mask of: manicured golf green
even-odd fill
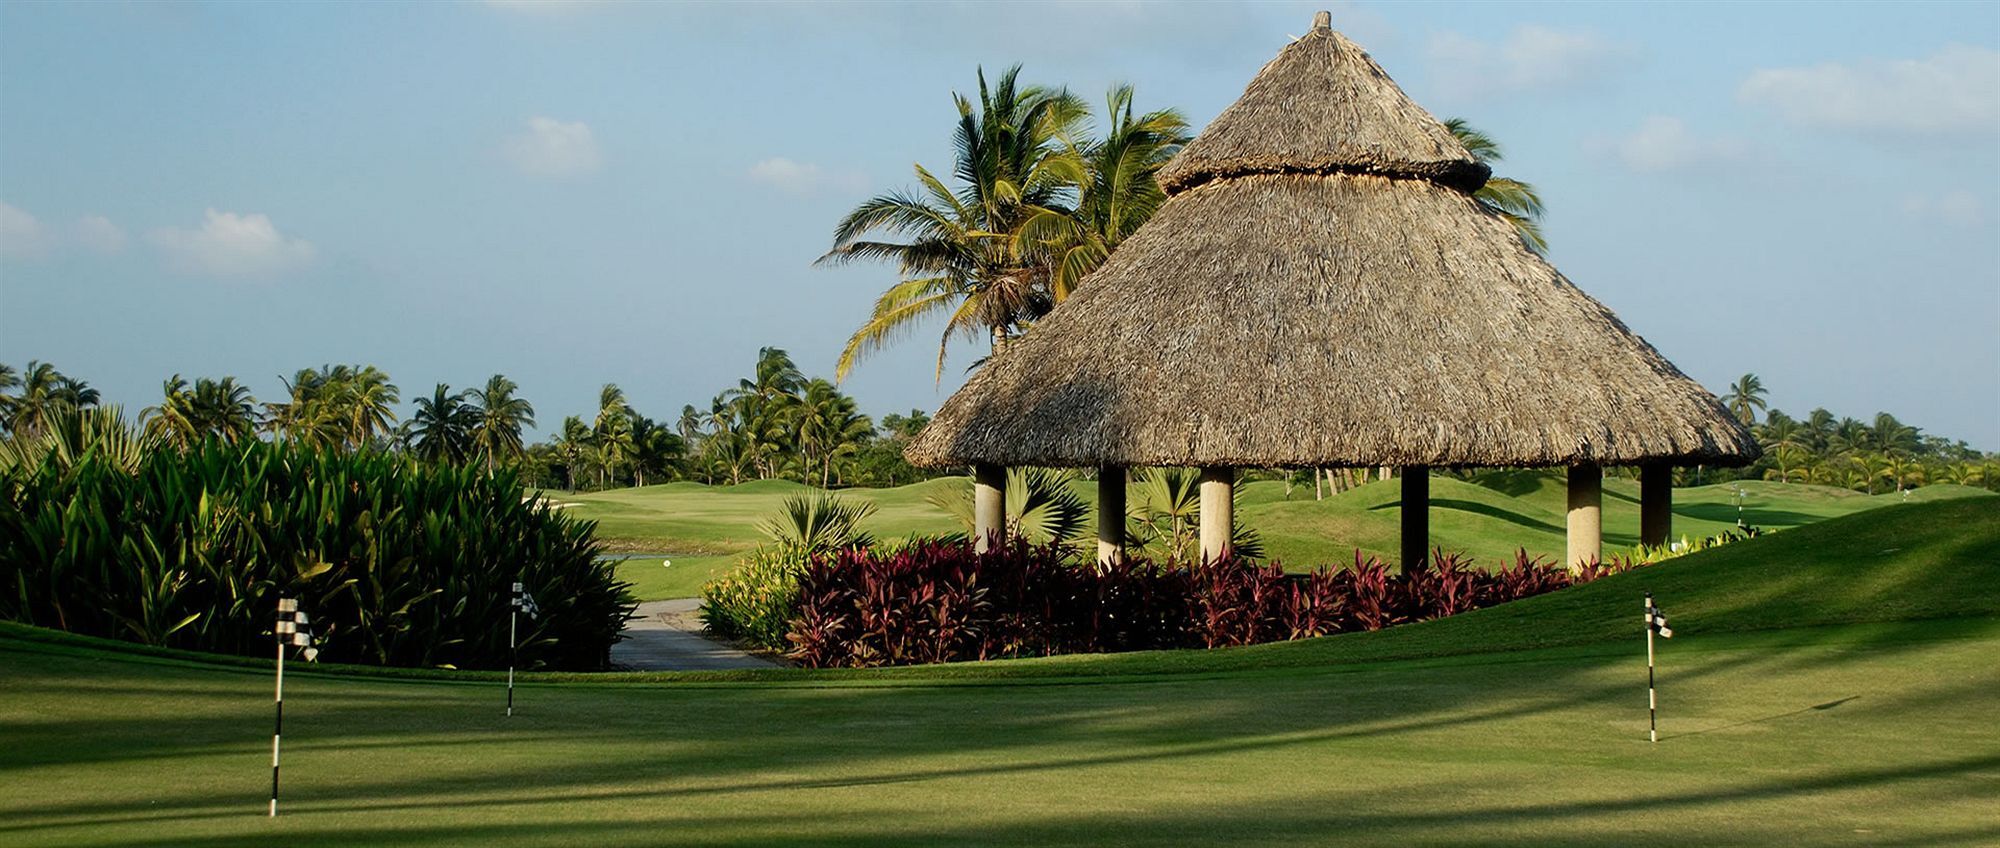
[[[773,480],[718,487],[681,483],[600,492],[550,495],[578,517],[599,521],[599,533],[618,551],[642,553],[619,570],[641,599],[695,596],[706,581],[731,567],[743,553],[765,539],[757,525],[778,512],[786,498],[814,491],[794,482]],[[1310,486],[1287,489],[1281,481],[1246,483],[1237,519],[1262,534],[1268,555],[1296,569],[1351,561],[1355,548],[1393,562],[1399,549],[1400,489],[1395,481],[1377,482],[1317,501]],[[1467,482],[1440,476],[1432,481],[1431,527],[1435,543],[1450,551],[1467,551],[1483,563],[1510,560],[1517,547],[1558,560],[1565,549],[1565,495],[1562,477],[1548,471],[1494,471]],[[1677,489],[1675,535],[1708,536],[1736,527],[1736,487],[1744,489],[1743,519],[1764,529],[1777,530],[1903,501],[1901,494],[1871,496],[1837,488],[1760,481]],[[875,503],[878,511],[865,528],[884,539],[960,530],[952,518],[927,502],[931,492],[967,485],[961,477],[894,488],[841,490],[840,496]],[[1625,550],[1638,542],[1637,481],[1613,477],[1605,481],[1604,523],[1606,551]],[[1961,497],[1994,497],[1990,491],[1942,484],[1913,490],[1912,502]],[[1081,483],[1076,490],[1094,504],[1095,484]]]
[[[430,672],[411,680],[364,673],[299,673],[288,677],[285,815],[263,817],[268,781],[269,671],[252,663],[190,660],[10,627],[0,632],[0,845],[413,844],[513,845],[1406,844],[1989,844],[2000,840],[2000,662],[2000,500],[1968,499],[1896,507],[1835,519],[1525,601],[1389,631],[1238,650],[1079,657],[892,671],[629,676],[529,678],[512,721],[500,716],[501,692],[488,677]],[[1662,742],[1647,744],[1640,594],[1650,588],[1673,617],[1677,638],[1661,645]]]

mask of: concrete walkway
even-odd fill
[[[614,665],[631,670],[709,670],[780,667],[773,662],[704,636],[698,614],[700,599],[689,599],[642,602],[624,627],[623,639],[611,647],[611,660]]]

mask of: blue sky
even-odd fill
[[[667,419],[745,375],[759,346],[787,347],[809,373],[824,374],[892,270],[812,268],[839,214],[871,193],[906,185],[912,163],[947,164],[953,90],[971,89],[974,68],[1026,64],[1025,78],[1098,97],[1115,81],[1135,84],[1142,108],[1175,106],[1205,124],[1324,3],[1214,4],[643,5],[602,3],[218,4],[7,2],[0,17],[0,362],[51,361],[134,410],[154,402],[167,375],[239,376],[268,399],[294,369],[327,362],[377,363],[413,398],[438,381],[470,387],[498,370],[520,381],[546,427],[591,408],[600,383],[619,382],[643,413]],[[1333,20],[1434,114],[1464,117],[1504,142],[1503,173],[1536,183],[1546,200],[1553,262],[1693,377],[1718,390],[1746,370],[1762,375],[1774,403],[1798,415],[1817,405],[1860,418],[1887,409],[1930,432],[2000,447],[2000,4],[1337,4]],[[847,386],[873,414],[935,406],[957,386],[972,349],[957,348],[942,386],[932,380],[936,330],[926,330],[860,367]]]

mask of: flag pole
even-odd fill
[[[280,743],[282,730],[284,657],[287,638],[284,633],[273,633],[276,644],[276,676],[274,697],[275,713],[272,753],[272,781],[268,815],[274,818],[277,814],[278,795],[279,789]],[[285,611],[286,599],[280,598],[278,604],[278,619],[282,621]]]
[[[1654,631],[1653,614],[1654,606],[1651,594],[1647,593],[1645,597],[1645,614],[1647,653],[1649,714],[1649,741],[1657,744],[1657,703],[1655,685]]]
[[[511,718],[514,698],[514,675],[517,658],[517,623],[519,611],[515,604],[510,601],[510,623],[509,632],[510,650],[507,683],[507,700],[506,715]]]

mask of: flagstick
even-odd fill
[[[507,682],[507,704],[506,715],[511,717],[514,697],[514,673],[517,657],[516,632],[517,628],[518,610],[510,604],[510,661]]]
[[[272,753],[272,779],[269,817],[276,817],[279,787],[280,742],[282,730],[282,690],[286,639],[284,634],[273,634],[277,637],[276,660],[276,681],[274,698],[275,706],[275,718]],[[280,619],[283,617],[281,599],[280,604]]]
[[[1655,685],[1654,633],[1652,596],[1648,593],[1645,598],[1646,616],[1646,631],[1648,671],[1649,719],[1649,741],[1657,744],[1657,705]]]

